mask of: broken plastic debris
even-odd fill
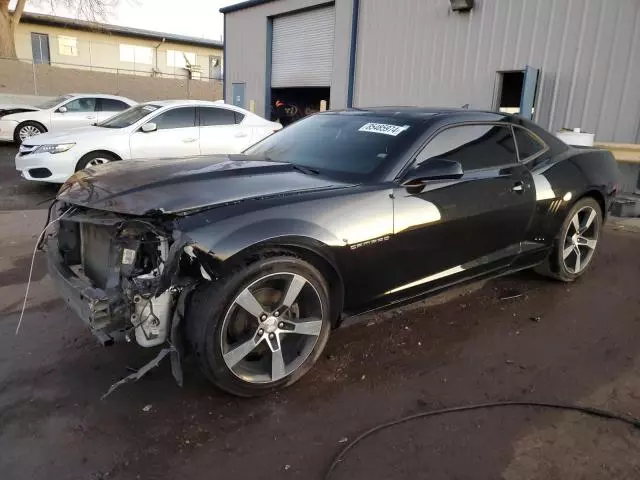
[[[125,377],[113,384],[105,394],[100,398],[103,400],[119,387],[127,383],[139,380],[141,378],[154,368],[158,366],[164,357],[174,350],[173,346],[168,348],[164,348],[159,352],[157,356],[137,371]]]
[[[518,298],[523,296],[524,294],[517,290],[513,289],[505,289],[500,297],[501,301]]]

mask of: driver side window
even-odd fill
[[[459,162],[465,171],[496,167],[516,163],[518,159],[514,141],[510,125],[479,125],[463,125],[451,127],[438,133],[425,147],[419,154],[415,163],[416,166],[431,159],[441,159]]]
[[[157,129],[160,130],[184,128],[195,127],[195,121],[196,107],[183,107],[181,108],[175,108],[160,114],[150,121],[157,125]]]
[[[67,108],[67,112],[94,112],[96,107],[96,98],[78,98],[67,103],[63,106]]]

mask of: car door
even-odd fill
[[[91,125],[97,121],[97,98],[93,97],[80,97],[69,101],[54,110],[51,115],[51,120],[52,128],[56,130],[63,130]]]
[[[104,121],[118,113],[127,109],[130,107],[127,103],[117,99],[107,98],[97,98],[97,121],[100,122]]]
[[[217,107],[199,107],[200,129],[200,154],[219,154],[240,153],[254,143],[252,140],[252,128],[243,123],[244,115],[233,110]]]
[[[156,130],[146,132],[139,128],[130,135],[131,159],[153,158],[176,158],[194,156],[199,155],[199,129],[196,125],[196,107],[176,107],[162,112],[144,123],[155,124]]]
[[[507,124],[475,124],[453,126],[440,131],[420,152],[412,168],[429,161],[444,160],[459,162],[463,169],[462,177],[427,181],[421,187],[405,187],[399,184],[394,189],[394,253],[399,268],[392,273],[394,286],[389,292],[401,297],[490,270],[506,267],[519,253],[535,209],[535,192],[529,170],[519,162],[511,126]]]

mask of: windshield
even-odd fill
[[[422,132],[419,121],[391,116],[350,114],[321,114],[308,117],[285,128],[246,150],[246,154],[263,156],[272,161],[286,162],[350,181],[360,181],[371,176],[378,170],[397,160],[409,147]]]
[[[138,105],[130,108],[96,125],[99,127],[110,128],[124,128],[130,126],[149,115],[161,107],[157,105],[148,104],[144,105]]]
[[[52,108],[57,105],[67,100],[71,99],[74,95],[65,95],[47,101],[41,104],[35,106],[38,108],[43,109],[47,109]]]

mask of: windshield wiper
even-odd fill
[[[305,166],[294,164],[292,164],[292,168],[301,172],[308,175],[318,175],[320,172],[318,170]]]

